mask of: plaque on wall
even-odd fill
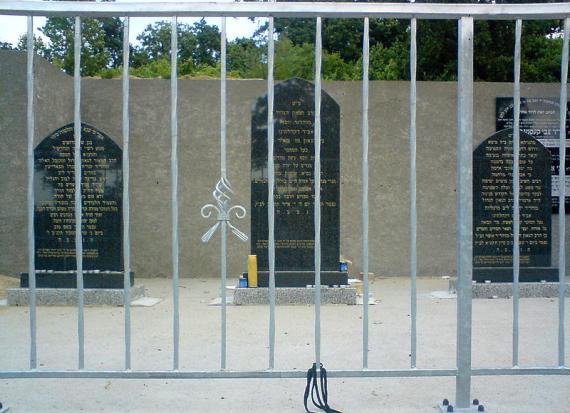
[[[512,143],[513,129],[503,129],[485,140],[474,150],[473,169],[473,276],[474,281],[512,282],[513,272],[513,191],[512,187],[513,155]],[[551,268],[551,207],[550,203],[551,185],[551,154],[537,139],[521,131],[520,136],[519,182],[520,186],[519,198],[520,212],[520,282],[546,281],[555,281],[558,277],[556,268]]]
[[[560,104],[559,99],[547,97],[535,97],[531,98],[520,98],[520,130],[535,138],[540,142],[550,151],[552,160],[551,164],[552,194],[552,212],[557,213],[559,206],[559,169],[560,165],[559,152],[560,116]],[[497,97],[496,102],[496,131],[513,127],[514,111],[513,97]],[[567,149],[565,165],[565,184],[566,188],[565,207],[566,214],[570,214],[570,150]],[[570,147],[570,128],[569,103],[567,107],[566,130],[566,147]]]
[[[306,80],[293,78],[276,85],[274,91],[275,238],[276,286],[303,286],[314,283],[314,92],[314,85]],[[340,175],[340,110],[338,104],[323,90],[321,112],[321,253],[322,285],[347,284],[346,273],[339,273],[340,227]],[[268,266],[268,212],[267,137],[267,95],[257,100],[252,113],[251,195],[251,253],[257,255],[260,274],[260,286],[266,285]]]
[[[38,287],[76,287],[75,225],[74,125],[70,124],[55,131],[41,141],[34,150],[34,176],[35,212],[34,216],[36,281]],[[110,137],[90,125],[82,124],[81,134],[82,194],[82,228],[84,284],[86,288],[119,288],[123,287],[122,238],[122,151]],[[28,286],[27,274],[23,274],[21,285]]]

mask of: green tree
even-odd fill
[[[108,53],[110,61],[109,62],[108,67],[115,68],[122,66],[123,52],[123,22],[118,18],[105,18],[98,20],[100,24],[100,29],[104,33],[105,43],[105,48]]]
[[[454,80],[457,75],[457,21],[448,21],[422,20],[418,22],[417,43],[417,76],[418,80]]]
[[[35,53],[41,56],[45,56],[47,47],[43,40],[40,36],[34,36],[34,49]],[[27,34],[23,34],[25,35],[20,36],[16,49],[23,51],[27,50]]]
[[[133,66],[136,67],[147,64],[151,61],[157,61],[163,59],[168,60],[170,55],[171,37],[171,24],[166,21],[160,21],[146,27],[144,31],[136,37],[141,44],[134,49],[133,62]],[[178,23],[177,29],[179,48],[179,59],[181,52],[186,48],[182,45],[188,39],[185,39],[190,32],[188,26]]]
[[[283,35],[276,44],[275,47],[274,73],[275,79],[281,80],[293,77],[298,77],[310,80],[314,78],[314,47],[311,43],[306,43],[302,45],[295,46],[292,41]]]
[[[362,77],[362,53],[363,19],[323,19],[323,39],[322,72],[323,79],[338,80],[354,80]],[[386,19],[370,19],[370,77],[374,80],[397,80],[409,78],[410,20]],[[418,80],[452,80],[456,78],[457,66],[457,20],[418,20]],[[313,79],[314,64],[315,18],[276,18],[275,76],[278,80],[295,76]],[[562,21],[525,21],[523,27],[522,69],[521,77],[523,81],[558,81],[560,77],[560,65],[562,41]],[[475,25],[475,47],[474,73],[476,80],[497,81],[511,81],[513,72],[514,22],[476,20]],[[82,76],[99,75],[106,78],[119,76],[122,62],[122,21],[118,18],[92,19],[84,18],[82,22]],[[178,71],[181,76],[204,77],[217,77],[220,72],[220,33],[217,26],[207,24],[204,18],[195,24],[178,24]],[[148,26],[137,38],[141,44],[130,49],[132,74],[141,77],[170,77],[171,22],[162,21]],[[267,73],[267,51],[266,26],[262,26],[252,39],[237,39],[227,43],[227,67],[229,77],[254,78],[265,78]],[[68,73],[73,72],[73,52],[74,20],[70,18],[50,18],[40,30],[49,39],[45,45],[40,37],[34,39],[35,50]],[[492,0],[456,0],[457,3],[488,3]],[[25,50],[25,35],[16,48]],[[445,2],[449,0],[415,0],[419,2]],[[0,48],[15,48],[9,43],[0,43]],[[497,0],[496,3],[508,3],[516,0]],[[525,3],[540,0],[520,0]],[[385,2],[397,2],[402,0],[385,0]],[[557,0],[542,0],[549,3]]]
[[[408,71],[409,61],[408,45],[400,43],[388,48],[384,47],[380,42],[370,48],[370,59],[369,78],[372,80],[399,80],[403,79]],[[358,66],[362,66],[360,60]]]
[[[315,58],[314,45],[309,43],[295,46],[286,36],[282,36],[275,44],[275,66],[274,71],[275,79],[282,80],[294,77],[298,77],[310,80],[314,79],[314,62]],[[322,60],[322,78],[325,80],[352,80],[357,79],[360,74],[359,68],[353,63],[346,63],[337,52],[332,53],[327,51],[323,51]]]
[[[264,63],[266,49],[265,45],[258,45],[253,39],[241,38],[228,43],[227,48],[227,69],[234,77],[249,78],[262,78],[266,77],[266,67]]]
[[[81,18],[82,39],[81,62],[81,72],[83,76],[93,76],[105,69],[119,67],[122,63],[122,21],[118,18],[103,18],[99,19],[87,18]],[[40,30],[49,42],[45,49],[44,56],[51,62],[69,74],[73,73],[74,59],[74,18],[48,17],[45,24]],[[99,0],[103,2],[115,0]],[[78,0],[82,1],[94,1],[92,0]]]
[[[129,71],[132,76],[143,78],[154,78],[158,77],[163,78],[170,78],[171,74],[171,70],[170,61],[168,58],[158,58],[150,61],[143,65],[136,67],[134,67]]]
[[[213,25],[208,25],[204,19],[202,19],[198,22],[194,23],[193,30],[197,42],[192,54],[192,57],[195,64],[202,65],[214,66],[219,59],[221,51],[221,45],[220,32],[217,26]]]
[[[323,49],[332,53],[338,53],[344,61],[353,62],[361,58],[363,35],[363,19],[323,19],[322,34]],[[296,46],[315,43],[315,19],[307,18],[276,18],[275,23],[275,32],[280,36],[285,36]],[[408,24],[405,20],[387,19],[371,19],[370,24],[370,40],[371,46],[380,42],[385,48],[394,42],[400,42],[408,36]],[[256,32],[258,36],[267,31],[267,24],[263,24]]]
[[[562,21],[525,21],[523,24],[521,68],[521,77],[522,81],[531,82],[559,82],[561,77],[561,60],[563,39],[562,36]]]
[[[418,71],[417,75],[419,80],[455,80],[457,71],[457,22],[453,20],[418,20]],[[409,79],[409,21],[392,19],[370,19],[370,74],[372,79]],[[511,81],[513,71],[514,23],[506,21],[491,21],[477,20],[475,24],[475,53],[474,72],[476,80],[497,81]],[[522,81],[550,81],[559,79],[560,73],[561,35],[561,21],[524,21],[522,70]],[[325,53],[338,53],[346,64],[360,64],[361,60],[362,36],[363,26],[362,19],[323,19],[322,33],[323,39],[323,62]],[[286,36],[295,47],[314,43],[315,19],[302,19],[276,18],[275,29],[279,36]],[[455,0],[456,3],[490,3],[492,0]],[[258,37],[264,35],[268,25],[264,25],[255,33]],[[444,3],[450,0],[418,0],[418,2]],[[519,2],[513,0],[498,0],[497,3],[508,3]],[[554,0],[544,0],[541,2],[554,2]],[[534,0],[524,0],[524,2],[534,2]],[[384,2],[396,2],[392,0]]]
[[[183,70],[180,74],[190,74],[195,67],[202,66],[214,66],[219,59],[220,51],[220,33],[218,27],[214,25],[208,25],[203,19],[191,25],[178,23],[177,27],[178,47],[178,58]],[[148,64],[153,61],[164,59],[169,59],[171,40],[171,22],[160,21],[146,27],[147,28],[136,38],[141,44],[135,48],[133,55],[133,67],[139,67]]]
[[[322,78],[325,80],[358,80],[361,76],[361,68],[354,63],[344,61],[338,52],[331,53],[324,51],[322,58]]]
[[[12,44],[8,42],[0,42],[0,49],[3,50],[13,50],[14,48]]]

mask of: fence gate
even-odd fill
[[[470,390],[472,376],[569,375],[570,369],[565,362],[565,249],[565,186],[560,184],[559,203],[559,298],[558,365],[542,367],[519,367],[519,197],[519,135],[521,36],[523,20],[542,19],[564,19],[564,34],[561,70],[560,107],[564,109],[567,99],[568,45],[570,30],[570,3],[496,5],[492,4],[421,4],[256,2],[232,3],[115,3],[4,1],[0,4],[0,14],[28,16],[27,55],[27,162],[28,179],[27,194],[30,329],[30,362],[28,371],[0,371],[0,379],[35,378],[178,379],[261,378],[306,378],[303,370],[275,370],[275,269],[273,127],[274,81],[273,68],[274,62],[273,18],[316,17],[315,71],[314,174],[320,176],[320,158],[321,60],[322,54],[321,23],[323,18],[364,18],[362,105],[362,255],[364,282],[362,365],[351,369],[329,371],[329,377],[423,377],[450,376],[456,378],[455,407],[471,412]],[[171,136],[172,212],[173,346],[172,371],[131,370],[130,284],[128,278],[131,268],[130,252],[129,177],[129,18],[143,16],[172,17],[171,50],[177,50],[177,17],[221,17],[221,116],[220,123],[221,165],[220,178],[215,191],[216,205],[208,204],[201,210],[204,218],[216,213],[216,224],[202,237],[205,242],[219,229],[222,237],[221,250],[221,342],[220,369],[213,371],[179,370],[179,241],[178,206],[177,53],[171,53]],[[123,102],[123,221],[125,292],[125,312],[124,369],[109,371],[85,370],[84,365],[84,301],[81,233],[76,231],[78,365],[76,370],[46,370],[38,368],[36,345],[36,275],[34,259],[34,157],[33,153],[34,121],[33,16],[71,16],[75,18],[74,59],[75,222],[82,221],[80,141],[81,137],[80,88],[81,17],[124,17],[122,98]],[[388,18],[409,19],[411,24],[409,119],[411,222],[410,246],[411,296],[411,360],[409,369],[368,369],[369,316],[368,247],[368,168],[369,18]],[[226,17],[269,17],[268,40],[268,206],[270,294],[267,369],[260,371],[226,371],[226,254],[228,230],[242,240],[248,238],[230,222],[232,217],[243,218],[245,211],[242,206],[233,206],[227,194],[230,186],[226,173]],[[474,19],[516,20],[514,64],[514,135],[513,139],[514,247],[513,319],[512,336],[512,368],[473,368],[471,363],[472,303],[472,221],[473,203],[472,180]],[[457,160],[457,366],[438,369],[423,369],[416,366],[417,272],[416,223],[416,68],[417,60],[416,33],[419,19],[445,19],[458,20]],[[315,184],[315,282],[314,362],[321,362],[320,198],[320,186]],[[566,159],[565,135],[566,110],[560,110],[559,159]],[[564,168],[559,168],[560,183],[564,180]]]

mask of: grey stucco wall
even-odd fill
[[[26,117],[27,98],[26,79],[26,53],[0,50],[0,172],[2,177],[0,184],[0,274],[16,274],[27,269],[27,249],[26,228],[27,224],[26,201],[27,170],[26,165],[27,140]],[[34,68],[36,93],[34,101],[36,114],[35,125],[35,145],[52,131],[73,120],[73,89],[70,77],[38,57]]]
[[[133,80],[131,84],[131,209],[133,270],[142,277],[171,275],[170,150],[170,82],[166,80]],[[408,102],[409,84],[405,82],[370,82],[370,271],[387,276],[407,276],[409,272],[409,193]],[[420,275],[442,275],[455,273],[455,204],[456,86],[455,82],[418,82],[418,262]],[[208,244],[200,243],[201,234],[213,223],[200,218],[200,206],[212,201],[211,192],[219,177],[219,81],[180,79],[179,84],[179,167],[180,234],[180,276],[219,276],[219,235]],[[0,210],[0,273],[15,274],[26,267],[25,165],[26,131],[25,55],[3,51],[0,55],[0,162],[2,206]],[[354,261],[356,272],[361,270],[361,157],[360,128],[361,82],[324,82],[323,87],[341,107],[341,253]],[[234,202],[249,207],[250,191],[250,151],[251,109],[257,97],[265,93],[266,82],[259,80],[228,81],[228,174],[235,191]],[[72,79],[38,58],[36,69],[37,102],[36,143],[52,131],[73,120]],[[121,80],[84,79],[82,83],[82,119],[106,132],[122,147],[122,117]],[[475,88],[474,146],[493,133],[495,126],[495,96],[512,96],[512,85],[504,83],[476,83]],[[236,275],[245,269],[249,245],[230,237],[228,263],[230,274]],[[522,86],[522,96],[559,96],[558,84],[528,84]],[[553,216],[553,265],[556,261],[557,217]],[[249,222],[248,217],[236,225],[249,234]]]

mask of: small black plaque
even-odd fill
[[[512,129],[504,129],[488,138],[474,151],[473,182],[473,280],[478,281],[489,280],[499,282],[512,281],[513,249],[513,205],[512,174],[513,154],[512,145],[513,133]],[[540,142],[529,135],[521,132],[520,137],[520,179],[520,281],[554,280],[557,272],[551,268],[551,210],[550,199],[551,187],[550,153]],[[525,271],[522,267],[532,267],[533,270]],[[543,276],[539,275],[542,268]]]
[[[34,150],[35,170],[35,263],[36,269],[42,271],[66,272],[76,270],[75,245],[74,180],[74,125],[70,124],[57,130],[45,138]],[[122,271],[122,151],[110,137],[93,127],[82,123],[81,139],[82,163],[82,222],[83,244],[83,270]],[[43,278],[49,278],[48,273],[42,274]]]
[[[277,271],[314,271],[314,85],[306,80],[294,78],[275,85],[274,93],[274,151],[275,173],[275,266]],[[322,271],[339,272],[339,235],[340,189],[339,185],[340,115],[339,105],[323,90],[321,112],[321,243]],[[260,271],[268,271],[268,233],[267,114],[267,95],[257,100],[252,113],[251,199],[251,252],[258,257],[258,267]],[[314,282],[299,281],[299,285],[313,284]]]
[[[535,97],[531,98],[520,98],[520,119],[519,126],[521,131],[532,136],[544,145],[551,152],[552,206],[552,212],[557,214],[559,206],[559,169],[560,165],[559,152],[560,124],[560,99],[549,97]],[[513,97],[497,97],[496,102],[496,131],[513,127],[514,113]],[[570,194],[570,152],[567,148],[565,167],[565,175],[566,194]],[[567,106],[566,129],[566,147],[570,145],[570,102]],[[565,208],[566,214],[570,214],[570,195],[566,195],[565,200]]]

